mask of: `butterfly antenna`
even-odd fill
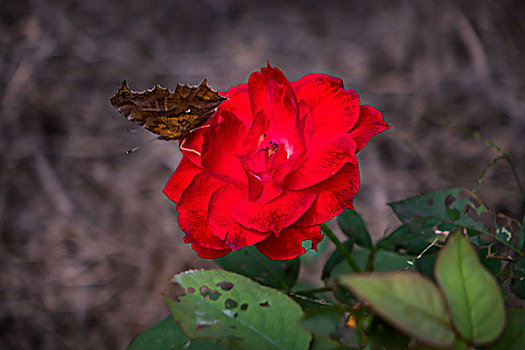
[[[153,138],[139,146],[137,146],[127,151],[126,150],[126,154],[130,154],[138,150],[142,147],[143,147],[148,144],[156,140],[158,140],[162,138],[161,136],[156,136],[158,137]]]
[[[210,127],[212,125],[208,124],[205,124],[191,130],[190,129],[190,133],[192,133],[196,131],[201,129]]]

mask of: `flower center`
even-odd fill
[[[272,136],[265,133],[260,136],[259,141],[259,149],[265,149],[266,153],[268,159],[272,157],[277,151],[282,144],[286,153],[286,159],[289,159],[293,152],[293,146],[289,143],[288,139],[284,137],[282,138],[277,138]]]

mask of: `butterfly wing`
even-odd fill
[[[199,127],[211,118],[216,109],[225,99],[207,85],[206,79],[198,86],[178,85],[174,93],[157,85],[152,89],[141,92],[133,92],[124,81],[119,91],[111,98],[112,105],[124,116],[158,135],[165,140],[183,139],[193,130]]]

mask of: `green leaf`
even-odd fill
[[[434,272],[434,268],[435,262],[437,258],[439,250],[433,247],[426,252],[419,258],[415,260],[415,264],[418,271],[430,279],[435,280]]]
[[[406,222],[416,217],[423,218],[433,218],[471,228],[478,231],[485,231],[486,229],[481,221],[478,221],[465,214],[468,209],[476,214],[476,219],[486,209],[483,205],[476,209],[476,204],[472,203],[470,199],[470,194],[466,190],[458,189],[448,189],[446,190],[441,190],[419,195],[397,202],[388,203],[402,222]]]
[[[167,349],[184,350],[196,350],[200,349],[219,350],[227,350],[222,345],[203,339],[202,340],[190,341],[182,332],[172,316],[165,317],[166,318],[135,337],[127,348],[127,350],[163,350]]]
[[[411,261],[415,257],[410,255],[402,255],[393,253],[388,251],[379,250],[374,253],[373,270],[379,272],[401,270],[405,268],[409,265],[406,261]],[[352,256],[362,270],[364,270],[370,254],[370,250],[366,249],[356,249],[352,252]],[[338,276],[344,274],[353,273],[352,269],[348,265],[345,261],[341,261],[331,272],[332,277]]]
[[[525,273],[524,273],[520,270],[517,270],[513,271],[515,278],[520,278],[519,280],[511,282],[510,286],[511,290],[516,296],[520,298],[525,299]]]
[[[436,279],[444,293],[456,327],[462,336],[479,344],[487,343],[495,339],[503,330],[505,319],[503,299],[500,289],[494,277],[480,262],[477,253],[461,232],[461,230],[456,230],[450,236],[446,246],[442,248],[435,265],[435,273]]]
[[[307,349],[311,336],[309,332],[300,326],[300,321],[304,314],[299,305],[283,293],[267,287],[262,286],[248,278],[230,272],[219,270],[201,270],[199,271],[188,271],[174,276],[172,282],[177,284],[184,289],[184,294],[173,299],[165,297],[173,317],[178,321],[182,329],[191,339],[208,338],[220,343],[230,349]]]
[[[379,240],[377,244],[378,249],[382,249],[405,254],[418,254],[428,247],[436,237],[433,231],[427,237],[420,232],[416,233],[411,230],[408,225],[401,225],[389,235]]]
[[[521,227],[518,233],[517,234],[517,247],[521,250],[523,250],[525,242],[525,216],[522,222]]]
[[[341,344],[329,337],[338,338],[338,330],[337,328],[340,323],[345,313],[338,306],[333,305],[331,306],[319,306],[311,308],[307,310],[303,319],[302,324],[305,328],[311,331],[313,335],[313,340],[309,350],[342,349]]]
[[[409,338],[378,318],[374,318],[374,319],[367,332],[367,334],[372,344],[381,348],[392,350],[402,350],[407,348],[409,340]]]
[[[467,189],[453,189],[441,190],[419,195],[400,201],[389,203],[397,216],[413,232],[427,237],[437,231],[452,231],[456,225],[469,229],[469,235],[484,233],[488,233],[508,244],[521,228],[519,222],[502,214],[497,214],[487,208],[478,196]]]
[[[525,273],[525,255],[524,257],[520,257],[515,260],[514,263],[517,268],[523,270]]]
[[[521,350],[525,349],[525,308],[510,307],[506,309],[507,319],[505,328],[501,336],[493,343],[488,346],[485,350]]]
[[[520,280],[511,284],[511,291],[518,297],[522,299],[525,299],[525,280]]]
[[[337,301],[339,301],[341,304],[352,305],[356,302],[356,298],[351,291],[350,291],[346,288],[342,287],[340,284],[333,281],[328,280],[326,283],[327,286],[331,288],[333,295]]]
[[[448,347],[447,348],[447,349],[452,350],[477,350],[471,347],[461,339],[457,337],[455,342],[452,346]],[[424,345],[420,345],[418,344],[412,349],[415,350],[440,350],[440,348],[433,347]]]
[[[340,263],[344,260],[344,258],[338,249],[335,249],[326,262],[323,268],[322,275],[322,279],[324,280],[330,277],[330,275],[333,269]],[[352,240],[348,240],[344,242],[343,241],[343,245],[350,253],[352,250],[354,241]]]
[[[415,257],[411,255],[404,255],[396,254],[391,252],[379,250],[375,252],[373,267],[374,271],[381,272],[400,270],[407,268],[409,265],[406,261],[411,261]]]
[[[359,245],[371,249],[372,247],[372,241],[369,233],[366,228],[366,226],[360,214],[353,210],[345,209],[341,214],[337,216],[337,220],[340,227],[342,231],[350,240],[354,240]]]
[[[344,313],[340,308],[334,305],[335,306],[317,307],[311,308],[307,310],[302,322],[302,326],[309,330],[315,334],[323,334],[328,335],[332,333],[336,332],[338,326],[342,319]]]
[[[246,276],[264,285],[284,290],[290,290],[297,280],[300,268],[300,258],[285,261],[271,260],[265,256],[252,246],[235,251],[221,258],[215,259],[215,262],[226,270]]]
[[[428,345],[442,347],[446,347],[454,344],[455,336],[444,301],[437,287],[429,280],[416,273],[408,272],[386,272],[382,273],[364,273],[341,276],[339,278],[340,283],[350,289],[361,299],[369,302],[374,311],[403,332]]]
[[[290,297],[299,305],[300,305],[303,311],[306,312],[310,309],[315,308],[320,306],[333,305],[330,301],[320,298],[310,294],[303,294],[291,292]]]
[[[344,347],[338,342],[325,335],[315,334],[313,337],[312,343],[309,349],[310,350],[342,350],[347,349]]]
[[[513,264],[512,274],[514,280],[510,286],[511,290],[514,294],[520,298],[525,299],[525,257],[520,257],[515,260]],[[515,279],[519,278],[519,280]]]
[[[479,248],[477,251],[480,261],[484,267],[488,269],[494,276],[498,275],[501,269],[501,261],[502,260],[491,257],[489,253],[489,248]]]

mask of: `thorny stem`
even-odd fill
[[[298,294],[315,294],[320,293],[331,292],[332,290],[331,288],[327,287],[319,287],[321,288],[316,288],[305,290],[297,291]]]
[[[295,293],[290,291],[290,292],[286,293],[288,294],[288,296],[308,301],[314,303],[324,306],[334,306],[337,304],[334,304],[325,300],[321,299],[314,298],[303,295],[297,293],[304,293],[302,292]]]
[[[501,158],[506,160],[509,164],[512,173],[516,183],[521,196],[522,201],[525,201],[525,191],[522,186],[517,175],[516,168],[509,155],[505,151],[488,139],[478,132],[469,128],[465,127],[461,125],[454,124],[437,118],[428,117],[424,118],[436,124],[453,128],[484,143],[489,147],[493,149],[499,153]],[[490,167],[494,164],[490,164],[489,163]],[[496,160],[492,161],[495,162]],[[484,173],[481,174],[484,175]]]
[[[321,229],[329,238],[335,245],[341,254],[345,259],[348,263],[354,272],[358,273],[362,271],[361,270],[356,262],[344,245],[342,243],[326,224],[322,223],[324,224],[321,224]]]
[[[498,161],[505,158],[504,156],[500,156],[495,158],[486,166],[478,177],[476,183],[476,184],[472,192],[476,193],[476,192],[481,184],[482,181],[487,171]]]

